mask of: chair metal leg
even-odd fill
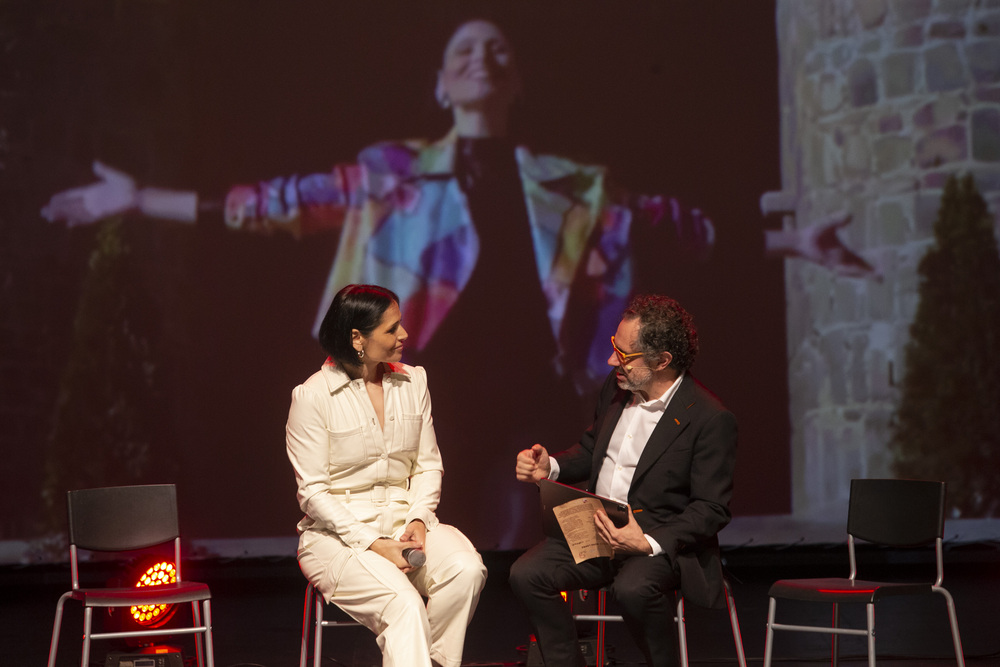
[[[766,624],[766,634],[763,667],[770,667],[772,654],[774,635],[773,625],[775,617],[776,605],[776,599],[770,596],[769,601],[768,617]]]
[[[606,625],[607,621],[622,621],[622,616],[608,615],[606,609],[607,592],[603,590],[597,590],[597,608],[595,614],[581,614],[573,616],[579,621],[591,621],[597,623],[597,644],[595,648],[596,664],[601,667],[605,664],[606,656]],[[729,582],[724,581],[724,590],[728,612],[733,634],[733,639],[740,667],[747,667],[741,632],[735,604]],[[677,624],[679,654],[681,667],[689,667],[689,655],[686,634],[686,625],[684,600],[678,591],[674,620]],[[771,632],[770,623],[773,619],[773,610],[769,622],[769,633]]]
[[[307,584],[304,597],[304,603],[302,627],[302,634],[300,648],[300,656],[299,667],[306,667],[306,663],[308,655],[308,644],[309,638],[312,606],[313,597],[311,584]]]
[[[689,667],[689,662],[686,637],[686,627],[684,615],[684,598],[678,593],[677,598],[676,615],[675,620],[677,624],[679,652],[680,652],[680,667]]]
[[[737,655],[738,663],[740,667],[747,667],[741,632],[734,599],[732,594],[731,587],[728,581],[724,579],[724,591],[732,629],[734,642]],[[686,667],[686,664],[681,667]]]
[[[214,649],[211,632],[211,621],[210,600],[204,600],[199,607],[199,601],[191,602],[193,622],[195,626],[201,626],[205,628],[204,632],[194,633],[196,657],[196,664],[200,667],[214,667]]]
[[[206,667],[214,667],[214,643],[212,633],[212,621],[210,600],[203,600],[203,619],[206,630],[204,634],[204,647],[206,658]]]
[[[313,633],[312,641],[313,647],[313,667],[320,667],[322,658],[323,628],[333,627],[364,626],[360,622],[352,620],[348,621],[324,621],[324,611],[325,601],[322,594],[309,583],[305,591],[303,611],[303,625],[300,646],[300,654],[299,667],[306,667],[308,660],[308,650],[310,643],[310,632]]]
[[[215,640],[212,639],[212,600],[204,600],[205,610],[204,616],[205,620],[205,663],[206,667],[215,667]]]
[[[320,667],[322,652],[322,637],[324,624],[323,617],[323,609],[324,601],[321,594],[311,585],[307,583],[304,599],[302,633],[300,647],[300,654],[299,667],[307,667],[310,633],[313,633],[313,667]]]
[[[949,592],[944,587],[935,585],[931,589],[940,594],[945,598],[948,613],[956,659],[958,667],[965,667],[964,652],[962,646],[957,618],[957,613],[953,598]]]
[[[867,615],[868,633],[867,641],[868,643],[868,659],[869,667],[876,667],[875,648],[875,611],[874,603],[868,603],[866,606]]]
[[[196,664],[200,667],[205,667],[204,641],[201,633],[196,633],[194,636],[196,656]],[[191,606],[193,621],[195,625],[202,625],[201,619],[201,615],[198,601],[192,601]]]
[[[595,663],[596,667],[603,667],[605,663],[606,653],[605,643],[606,621],[602,619],[597,621],[597,637],[595,651]],[[597,616],[604,616],[606,612],[606,596],[607,594],[605,590],[599,590],[597,598]]]
[[[813,628],[814,627],[774,623],[776,600],[772,596],[769,601],[769,608],[763,667],[770,667],[775,627],[779,629],[815,632],[828,632],[832,634],[832,651],[831,662],[836,667],[839,656],[839,648],[838,639],[840,634],[849,635],[865,636],[867,640],[868,667],[876,667],[875,628],[875,602],[866,603],[867,629],[841,628],[839,622],[839,605],[833,605],[833,620],[831,629]],[[945,597],[954,648],[958,667],[965,667],[964,655],[957,620],[957,615],[953,599],[949,592],[939,586],[933,585],[932,590],[941,594]]]
[[[831,633],[831,663],[832,667],[838,667],[839,663],[839,634],[835,633]],[[832,627],[836,629],[840,627],[840,610],[839,605],[835,603],[832,606]]]
[[[324,620],[323,621],[324,609],[324,601],[320,593],[314,589],[312,593],[315,617],[315,623],[313,628],[314,636],[314,654],[313,663],[314,667],[320,667],[322,655],[322,647]]]
[[[57,604],[49,653],[47,667],[54,667],[57,653],[60,635],[64,603],[70,594],[63,594],[60,598]]]
[[[203,600],[203,610],[199,610],[198,601],[192,602],[192,611],[193,625],[204,627],[205,631],[194,633],[195,646],[197,665],[201,667],[214,667],[214,648],[212,634],[210,600]],[[61,596],[57,604],[47,663],[47,667],[55,667],[58,651],[65,601],[71,596],[67,593]],[[93,629],[93,607],[83,606],[83,635],[81,653],[81,667],[88,667],[90,659],[91,643],[94,636]],[[109,633],[98,633],[97,638],[106,638]]]
[[[84,610],[84,628],[81,660],[80,667],[88,667],[92,628],[92,614],[93,608],[85,605]]]
[[[730,620],[738,663],[740,667],[747,667],[738,617],[729,581],[724,581],[724,591],[728,613]],[[675,621],[677,622],[681,667],[689,667],[689,656],[686,638],[686,623],[684,611],[684,598],[678,594],[678,598]]]

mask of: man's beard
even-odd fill
[[[636,393],[646,388],[650,383],[652,379],[652,371],[647,366],[630,372],[626,376],[625,372],[617,379],[618,385],[621,389]]]

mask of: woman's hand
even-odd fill
[[[415,568],[410,566],[403,554],[403,550],[407,548],[413,548],[413,543],[387,538],[379,538],[372,543],[369,547],[370,550],[387,559],[396,566],[405,574],[414,570]]]
[[[849,213],[842,211],[825,217],[806,228],[786,231],[767,231],[765,241],[768,254],[781,256],[802,258],[825,267],[839,276],[869,278],[881,281],[882,277],[880,272],[841,241],[838,231],[850,223],[852,218]]]
[[[138,193],[134,178],[127,174],[95,160],[92,171],[100,180],[91,184],[57,193],[41,211],[41,215],[50,222],[64,221],[70,226],[92,223],[111,216],[128,212],[138,206]]]
[[[422,520],[417,519],[410,522],[407,526],[404,532],[400,537],[400,541],[407,543],[410,548],[422,549],[424,548],[426,533],[426,526]]]

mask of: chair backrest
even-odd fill
[[[853,479],[851,484],[848,519],[848,533],[855,538],[879,544],[894,546],[913,546],[927,544],[943,537],[944,520],[945,482],[935,481],[888,479]]]
[[[176,486],[171,484],[96,488],[69,491],[67,495],[70,544],[80,548],[96,551],[125,551],[145,548],[164,543],[179,537],[176,496]]]

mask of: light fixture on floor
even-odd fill
[[[129,637],[125,642],[132,647],[138,647],[135,652],[113,651],[106,656],[104,667],[183,667],[183,656],[179,647],[153,644],[153,637]],[[167,624],[176,611],[176,605],[172,604],[131,606],[126,614],[123,607],[112,610],[119,616],[116,620],[121,631],[160,628]],[[124,585],[138,588],[176,583],[176,568],[174,563],[167,559],[147,559],[130,567]]]
[[[167,623],[176,611],[176,606],[172,604],[132,606],[129,610],[129,616],[134,623],[143,628],[158,628]],[[177,579],[175,564],[168,560],[159,560],[144,569],[140,568],[138,573],[135,577],[135,587],[153,586],[176,583]]]
[[[183,657],[179,648],[170,646],[150,646],[133,653],[115,652],[109,653],[105,659],[104,667],[184,667]]]

